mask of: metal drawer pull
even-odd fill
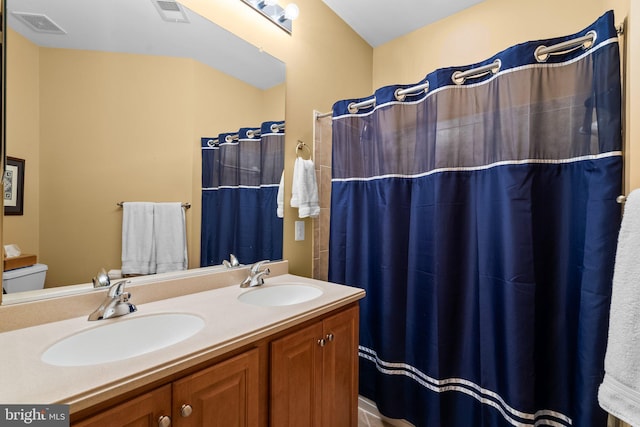
[[[187,404],[183,404],[181,407],[180,412],[182,417],[188,417],[192,414],[193,410],[191,405]]]
[[[161,427],[169,427],[171,424],[171,418],[168,416],[162,415],[164,416],[160,416],[158,420],[158,426]]]
[[[335,338],[333,333],[329,333],[328,335],[327,333],[326,340],[330,342],[334,341],[334,337]]]
[[[320,347],[324,347],[326,344],[326,340],[324,339],[319,339],[318,341],[318,345],[320,345]]]

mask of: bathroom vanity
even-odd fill
[[[90,322],[83,316],[17,329],[0,334],[0,347],[4,348],[0,370],[4,382],[0,395],[1,403],[69,403],[73,426],[315,426],[357,426],[358,300],[365,296],[363,290],[286,274],[271,275],[261,287],[245,289],[220,279],[221,287],[139,304],[137,312],[119,318]],[[205,321],[200,330],[179,342],[154,351],[97,364],[81,354],[46,363],[41,358],[46,351],[69,337],[92,333],[104,325],[120,323],[134,335],[138,318],[187,313]],[[294,296],[298,290],[312,290],[312,296]],[[218,279],[229,273],[235,278],[245,272],[218,272]],[[136,301],[136,288],[131,286],[132,302]],[[197,279],[203,282],[212,280],[206,274]]]

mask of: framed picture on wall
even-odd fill
[[[23,215],[24,178],[25,160],[11,157],[7,157],[7,160],[4,175],[4,215]]]

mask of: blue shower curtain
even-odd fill
[[[614,199],[621,193],[621,88],[617,37],[611,11],[583,31],[567,37],[524,43],[510,48],[479,64],[435,70],[419,83],[430,83],[428,90],[396,99],[394,93],[411,85],[383,87],[375,92],[375,105],[358,109],[353,106],[371,98],[339,101],[333,106],[333,152],[329,280],[364,288],[368,294],[361,304],[360,345],[360,393],[376,402],[381,413],[390,418],[404,418],[417,426],[444,427],[525,426],[606,426],[606,415],[597,405],[597,388],[602,378],[615,249],[621,208]],[[596,33],[594,45],[536,60],[536,49],[586,35],[589,30]],[[454,84],[453,73],[499,63],[500,70]]]
[[[218,265],[233,253],[244,265],[265,259],[276,260],[282,257],[283,220],[277,216],[277,193],[284,166],[284,132],[276,128],[285,122],[265,122],[258,128],[241,128],[238,132],[221,134],[216,138],[201,138],[202,154],[202,212],[201,235],[201,266]]]

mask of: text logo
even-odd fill
[[[37,405],[25,404],[23,405],[0,405],[0,427],[32,426],[39,427],[69,427],[69,405]]]

